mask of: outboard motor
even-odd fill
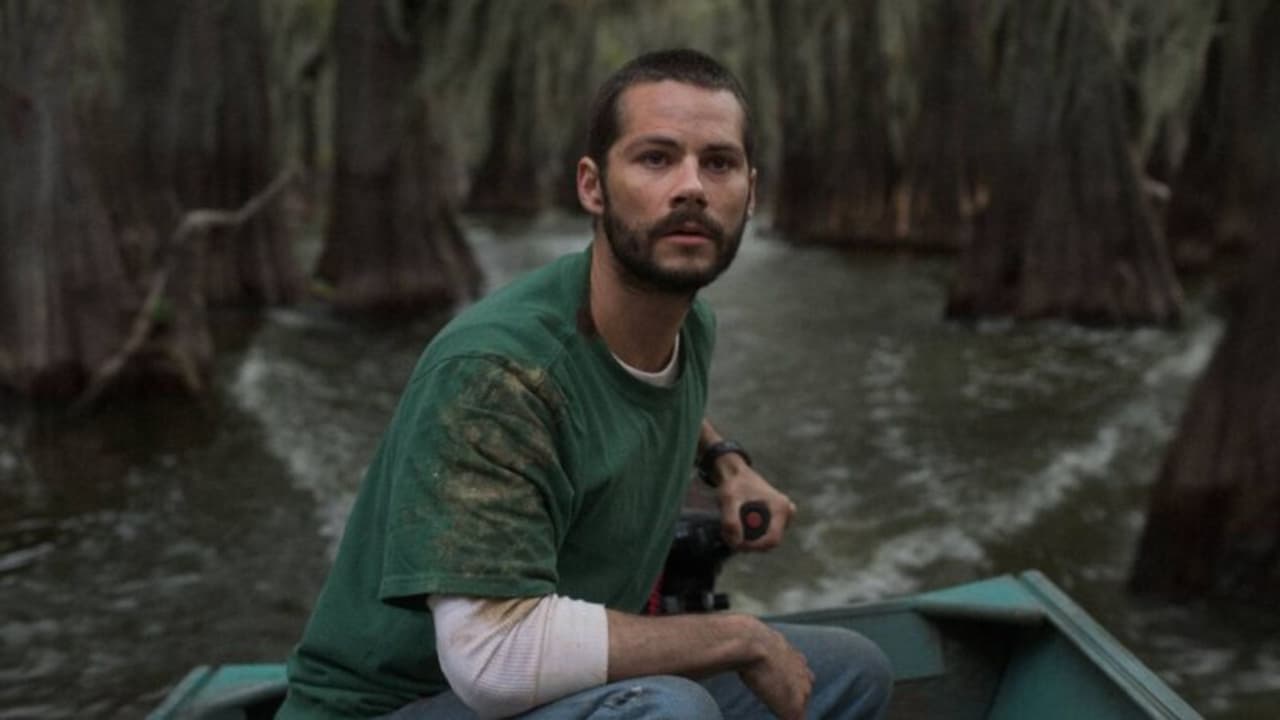
[[[646,607],[647,615],[661,615],[722,610],[729,608],[728,595],[714,591],[716,580],[725,562],[733,553],[721,534],[721,521],[718,513],[692,510],[683,513],[677,522],[672,543],[663,571]],[[767,533],[770,517],[768,507],[762,501],[752,501],[741,505],[740,513],[745,539],[754,540]]]

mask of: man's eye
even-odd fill
[[[639,159],[644,164],[651,167],[660,167],[665,165],[667,161],[666,154],[659,151],[649,151],[642,154]]]
[[[735,162],[730,158],[722,156],[714,156],[707,159],[704,164],[710,170],[717,172],[724,172],[735,168]]]

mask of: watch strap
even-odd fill
[[[732,440],[723,439],[705,447],[697,460],[697,471],[700,479],[709,486],[714,487],[718,485],[715,478],[715,464],[718,459],[727,454],[738,454],[747,465],[752,465],[751,457],[740,444]]]

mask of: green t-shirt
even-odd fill
[[[424,597],[433,593],[515,598],[556,593],[630,612],[641,610],[660,572],[688,484],[705,403],[715,322],[706,306],[697,300],[682,329],[679,377],[673,387],[655,387],[630,376],[591,328],[586,305],[589,251],[559,259],[470,307],[428,344],[361,486],[334,564],[301,641],[289,661],[290,694],[279,717],[372,717],[447,688],[435,651],[433,623]]]

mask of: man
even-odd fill
[[[529,718],[642,717],[880,717],[892,682],[882,653],[860,636],[842,630],[768,626],[753,617],[729,613],[655,617],[637,615],[660,572],[696,457],[705,477],[716,486],[728,541],[743,550],[776,547],[796,507],[751,468],[748,456],[703,419],[714,319],[694,294],[730,265],[754,203],[755,183],[749,113],[737,80],[713,60],[690,50],[642,55],[608,80],[597,97],[585,156],[576,169],[581,205],[596,218],[589,250],[555,261],[469,308],[435,338],[423,355],[359,493],[331,575],[289,665],[290,691],[280,717],[498,717],[526,713]],[[737,509],[748,500],[766,501],[774,521],[765,537],[745,543]]]

